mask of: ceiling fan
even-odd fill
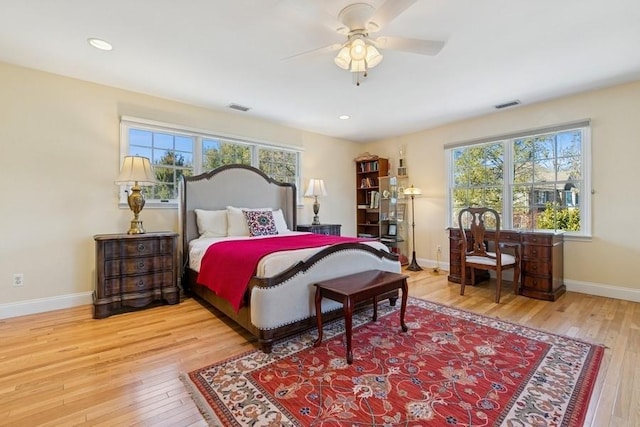
[[[376,9],[372,4],[362,2],[350,4],[345,7],[338,13],[335,31],[347,37],[345,42],[322,47],[287,57],[286,59],[314,53],[325,53],[339,51],[333,60],[337,66],[353,73],[356,85],[360,86],[360,77],[366,77],[369,69],[374,67],[382,61],[383,56],[378,49],[396,50],[425,55],[436,55],[444,46],[444,41],[427,40],[389,36],[382,36],[372,39],[370,35],[377,32],[416,2],[418,0],[387,0]]]

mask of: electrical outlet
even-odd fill
[[[23,286],[24,282],[24,274],[22,273],[15,273],[13,276],[12,286],[15,287],[19,287]]]
[[[441,253],[441,246],[439,245],[437,245],[437,253]]]

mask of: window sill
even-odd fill
[[[179,207],[179,201],[169,200],[161,202],[157,201],[146,201],[145,204],[144,209],[174,209]],[[120,202],[117,206],[121,209],[129,209],[128,203],[124,202]]]

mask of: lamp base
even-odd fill
[[[147,232],[143,229],[143,224],[141,220],[134,220],[136,219],[132,220],[130,224],[130,228],[127,232],[127,234],[131,235],[138,234],[143,234]]]
[[[312,225],[319,225],[321,224],[319,219],[319,215],[318,217],[317,215],[313,217]]]
[[[420,271],[424,270],[419,266],[416,260],[415,250],[412,255],[412,260],[410,264],[407,268],[407,270],[414,271]]]

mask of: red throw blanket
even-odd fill
[[[208,287],[219,296],[228,300],[237,311],[241,308],[243,296],[248,286],[249,281],[255,273],[259,260],[266,255],[275,252],[325,246],[340,243],[365,241],[365,239],[351,237],[329,236],[314,234],[299,235],[218,242],[210,246],[205,253],[202,260],[197,282]]]

